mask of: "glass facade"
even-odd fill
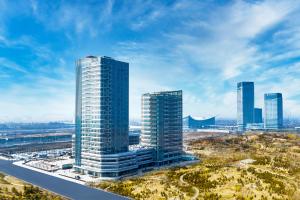
[[[141,141],[141,145],[151,147],[155,149],[155,155],[154,160],[158,166],[160,165],[164,165],[179,161],[181,159],[182,151],[182,91],[168,91],[170,92],[165,92],[149,93],[142,95],[142,124]]]
[[[133,162],[135,155],[128,151],[129,139],[128,140],[129,108],[129,64],[124,62],[118,61],[108,57],[101,57],[89,56],[76,61],[76,105],[75,148],[75,165],[82,170],[88,171],[87,173],[97,176],[119,176],[137,167],[135,162]]]
[[[264,101],[265,109],[264,124],[266,129],[278,129],[282,128],[283,124],[283,107],[282,94],[280,93],[269,93],[264,95]]]
[[[246,128],[247,124],[253,123],[254,121],[254,82],[239,82],[237,85],[237,122],[238,130],[243,132]]]
[[[262,109],[260,108],[255,108],[254,111],[254,123],[263,123],[262,116]]]
[[[123,177],[137,174],[139,170],[151,169],[157,163],[159,165],[172,163],[181,159],[182,149],[182,92],[178,91],[147,94],[143,95],[143,123],[144,125],[143,144],[139,146],[139,134],[130,135],[131,140],[129,140],[129,64],[124,62],[118,61],[108,57],[101,57],[89,56],[76,61],[76,116],[75,137],[73,138],[75,161],[74,169],[79,173],[86,174],[103,179],[118,179]],[[132,144],[129,148],[129,143]]]
[[[136,132],[130,132],[129,135],[129,145],[138,145],[140,142],[140,133]]]

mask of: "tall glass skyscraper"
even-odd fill
[[[253,123],[254,121],[254,82],[239,82],[237,85],[237,120],[238,130],[241,131],[245,130],[247,124]]]
[[[263,122],[262,117],[262,109],[260,108],[255,108],[254,111],[254,123],[262,123]]]
[[[264,124],[266,129],[279,129],[283,127],[283,107],[282,94],[280,93],[269,93],[264,95],[264,101],[265,111]]]
[[[155,154],[154,160],[157,166],[169,164],[175,162],[177,162],[181,159],[182,151],[182,91],[166,91],[168,92],[147,93],[142,96],[142,123],[141,144],[144,146],[148,146],[154,148],[156,153]]]
[[[118,61],[108,57],[102,57],[88,56],[76,62],[76,116],[75,145],[75,169],[83,173],[87,173],[99,177],[119,177],[126,173],[130,173],[136,166],[133,156],[128,150],[129,104],[129,64],[124,62]]]

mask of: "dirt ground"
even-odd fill
[[[140,177],[114,182],[102,182],[93,186],[98,187],[136,199],[236,199],[240,200],[245,199],[263,199],[268,200],[283,199],[300,200],[300,137],[296,135],[287,133],[283,134],[267,133],[269,134],[251,133],[247,133],[246,135],[238,136],[227,135],[222,137],[214,138],[204,138],[192,141],[188,143],[189,148],[194,154],[198,156],[201,162],[190,166],[167,169],[151,172]]]
[[[6,175],[2,173],[0,173],[0,200],[6,200],[27,199],[34,199],[39,200],[37,199],[50,200],[64,200],[65,198],[59,196],[39,188],[26,183],[14,177]]]

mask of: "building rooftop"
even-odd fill
[[[191,118],[195,120],[200,121],[207,120],[215,118],[215,116],[209,117],[193,117],[190,115],[187,116],[182,119]]]
[[[268,96],[282,96],[282,93],[266,93],[263,95]]]
[[[142,95],[175,95],[182,94],[182,90],[176,90],[174,91],[164,91],[156,92],[146,93]]]
[[[87,58],[98,58],[95,56],[89,55],[87,56],[85,57]]]

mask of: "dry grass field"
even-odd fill
[[[8,176],[4,174],[0,173],[0,200],[52,200],[61,200],[65,199],[61,197],[51,193],[28,184],[22,181],[11,176]]]
[[[270,133],[266,134],[248,133],[246,135],[240,136],[225,136],[220,138],[210,139],[204,139],[193,141],[188,144],[190,148],[201,160],[201,162],[190,166],[177,168],[167,169],[151,172],[140,177],[114,182],[103,182],[92,185],[97,187],[136,199],[234,199],[239,200],[248,199],[277,200],[281,199],[294,200],[300,200],[300,137],[293,134],[276,134]]]

